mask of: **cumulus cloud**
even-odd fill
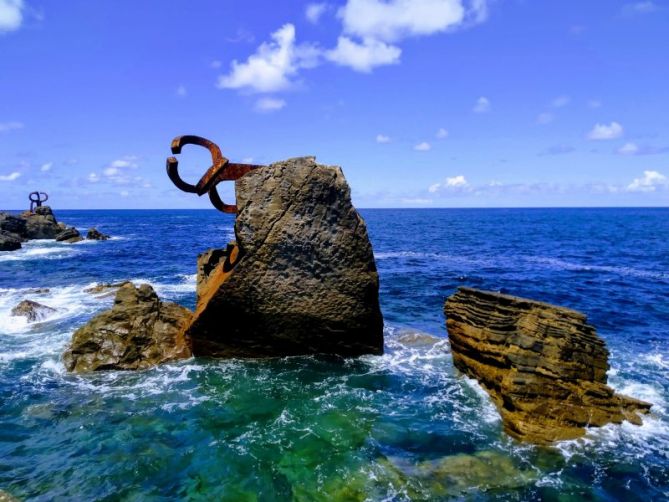
[[[96,173],[95,172],[91,172],[88,176],[87,178],[89,182],[94,183],[98,182],[100,180],[100,176]]]
[[[14,31],[20,28],[23,20],[23,15],[22,13],[24,6],[23,0],[0,0],[0,34],[7,32]]]
[[[0,181],[13,181],[17,179],[21,176],[21,172],[12,172],[12,173],[5,175],[0,175]]]
[[[113,183],[122,185],[130,183],[131,179],[130,175],[128,174],[128,170],[133,170],[138,168],[137,157],[133,156],[127,156],[113,161],[103,169],[103,174],[107,180]],[[99,180],[99,178],[92,180],[91,177],[94,173],[89,174],[89,181],[95,182]],[[143,179],[136,176],[135,181],[141,182]]]
[[[597,123],[593,128],[587,135],[588,139],[593,140],[609,140],[618,138],[623,135],[623,127],[619,123],[614,121],[607,125]]]
[[[473,109],[474,113],[485,113],[489,112],[491,108],[491,104],[488,98],[481,96],[483,97],[479,97]]]
[[[618,153],[622,155],[634,155],[639,152],[639,147],[634,143],[628,142],[618,149]]]
[[[648,170],[644,172],[643,177],[634,179],[627,187],[627,190],[635,192],[653,192],[660,188],[666,188],[669,184],[667,177],[656,171]]]
[[[441,128],[439,129],[438,129],[435,135],[437,139],[444,139],[448,137],[449,136],[449,132],[445,128]]]
[[[294,25],[286,24],[271,35],[272,41],[261,44],[254,55],[250,55],[246,62],[232,61],[230,73],[219,77],[218,88],[241,89],[247,89],[254,92],[274,92],[288,89],[294,86],[293,78],[297,76],[299,69],[315,67],[318,63],[319,51],[315,46],[307,44],[296,44],[296,34]]]
[[[431,149],[431,145],[427,142],[422,142],[414,146],[414,150],[419,151],[428,151]]]
[[[305,16],[309,22],[313,24],[317,24],[322,16],[324,15],[329,8],[329,5],[326,3],[311,3],[306,6],[305,12]]]
[[[280,110],[286,106],[286,101],[282,99],[268,97],[264,97],[256,101],[254,108],[256,111],[264,113],[276,111]]]
[[[333,49],[325,52],[326,59],[339,65],[343,66],[347,66],[359,72],[368,73],[378,66],[396,64],[400,62],[401,49],[395,46],[387,44],[381,41],[370,38],[365,38],[360,44],[345,35],[338,38],[337,46]]]
[[[41,166],[40,169],[42,172],[46,172],[50,171],[53,165],[52,161],[48,163],[46,163]]]
[[[376,142],[379,143],[383,144],[391,142],[390,141],[390,137],[387,136],[382,134],[377,134],[376,138]]]
[[[8,122],[0,123],[0,133],[9,132],[16,130],[22,129],[24,127],[23,123],[14,121],[12,122]],[[1,3],[2,0],[0,0]]]
[[[428,187],[428,192],[432,193],[436,193],[446,191],[462,191],[468,189],[470,186],[464,175],[458,175],[453,177],[448,177],[442,182],[433,184]]]

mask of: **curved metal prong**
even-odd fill
[[[209,189],[209,197],[212,204],[217,209],[222,212],[227,213],[237,213],[237,205],[230,205],[223,202],[219,195],[215,185]]]
[[[179,154],[184,146],[188,144],[193,144],[207,148],[210,152],[212,159],[212,164],[216,165],[225,159],[222,154],[220,148],[214,142],[202,137],[194,135],[184,135],[182,136],[178,136],[173,139],[171,145],[171,150],[173,154]]]
[[[175,186],[181,190],[185,192],[192,193],[197,193],[197,187],[184,181],[183,181],[179,175],[178,170],[178,160],[174,157],[169,157],[166,162],[166,169],[168,176]]]

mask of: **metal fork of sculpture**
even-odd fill
[[[30,206],[30,211],[33,212],[35,208],[42,206],[42,203],[48,201],[48,193],[35,191],[29,194]]]
[[[185,135],[174,138],[171,144],[171,150],[173,154],[180,154],[184,145],[191,144],[201,146],[209,150],[212,160],[212,164],[195,186],[186,182],[180,177],[178,170],[178,160],[173,156],[168,158],[166,164],[167,174],[176,187],[185,192],[196,193],[199,197],[208,192],[211,203],[219,210],[225,213],[237,213],[237,206],[233,204],[227,204],[221,199],[216,187],[220,183],[224,181],[234,181],[250,171],[263,166],[251,164],[233,163],[223,156],[219,147],[214,142],[195,135]]]

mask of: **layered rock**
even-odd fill
[[[445,310],[449,339],[455,366],[465,374],[476,379],[489,393],[500,412],[506,432],[519,439],[541,444],[582,436],[587,426],[602,426],[608,423],[621,423],[624,419],[636,424],[642,423],[639,413],[647,413],[652,405],[617,393],[607,385],[608,353],[603,340],[598,337],[584,314],[568,309],[526,299],[463,287],[446,301]]]
[[[23,300],[11,310],[11,316],[21,316],[26,318],[28,322],[33,322],[42,320],[57,310],[50,307],[31,300]]]
[[[112,309],[98,315],[74,333],[71,344],[63,355],[63,361],[68,371],[82,372],[100,370],[129,370],[144,369],[164,362],[191,357],[191,351],[189,341],[184,332],[191,318],[191,311],[176,304],[161,302],[151,286],[145,284],[137,287],[131,283],[125,283],[117,292]]]
[[[200,256],[198,268],[198,301],[193,321],[187,332],[192,339],[194,354],[224,357],[261,357],[324,353],[352,356],[368,353],[379,354],[383,349],[383,323],[378,300],[378,277],[365,223],[352,205],[349,188],[339,167],[319,165],[312,156],[288,160],[252,171],[235,182],[238,211],[235,225],[236,241],[225,250],[210,251]]]

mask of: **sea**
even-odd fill
[[[380,276],[380,297],[385,323],[385,354],[351,359],[296,357],[255,360],[217,360],[194,358],[139,372],[109,371],[78,375],[66,373],[60,358],[74,331],[113,303],[113,296],[99,297],[84,291],[95,283],[128,280],[151,284],[162,298],[194,308],[197,253],[234,240],[233,217],[211,210],[55,211],[58,219],[84,232],[91,226],[111,235],[111,240],[67,244],[39,240],[26,243],[21,251],[0,253],[0,488],[21,500],[130,501],[206,500],[255,501],[555,500],[650,501],[669,499],[669,208],[628,208],[622,209],[362,209]],[[495,408],[483,388],[454,369],[443,314],[443,301],[461,285],[504,292],[569,307],[586,313],[610,351],[609,383],[616,391],[653,403],[652,412],[640,427],[626,423],[589,429],[584,437],[541,448],[507,437]],[[22,299],[30,299],[57,309],[42,322],[29,324],[9,314]]]

